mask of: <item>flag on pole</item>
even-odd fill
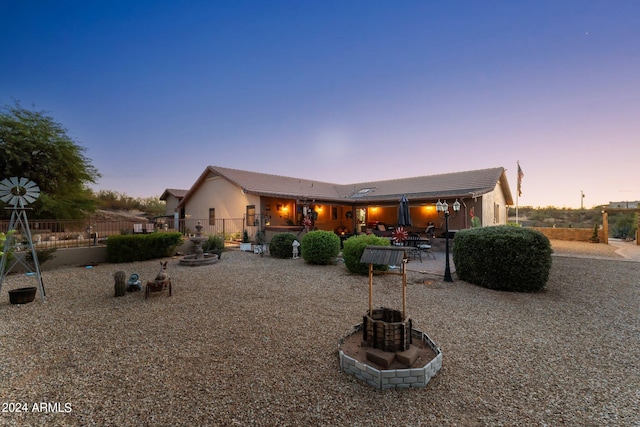
[[[522,194],[522,189],[521,185],[522,183],[522,179],[524,176],[524,175],[518,161],[517,168],[517,188],[518,196],[521,196]]]

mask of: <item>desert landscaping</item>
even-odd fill
[[[154,278],[160,261],[60,268],[43,271],[47,300],[21,305],[10,304],[6,290],[33,285],[23,274],[6,277],[0,297],[0,392],[3,402],[0,424],[13,426],[192,425],[333,426],[337,425],[468,426],[503,425],[640,425],[640,363],[640,316],[638,312],[640,263],[623,260],[611,245],[552,241],[555,253],[549,282],[544,292],[529,294],[496,292],[459,281],[445,283],[441,276],[409,270],[407,308],[415,327],[427,333],[443,351],[443,367],[425,388],[379,391],[340,371],[337,342],[359,323],[367,309],[368,278],[349,274],[342,262],[334,266],[312,266],[299,259],[282,260],[233,250],[225,252],[219,262],[204,267],[180,266],[178,257],[166,259],[173,284],[173,295],[161,294],[145,299],[142,291],[115,298],[113,275],[117,270],[139,274],[143,282]],[[400,305],[400,284],[397,279],[384,277],[375,281],[376,304],[391,307]]]

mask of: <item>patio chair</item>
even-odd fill
[[[408,235],[405,244],[410,248],[408,254],[410,258],[415,259],[417,256],[420,260],[422,263],[422,253],[421,255],[422,250],[419,246],[421,243],[421,239],[419,235],[414,233]]]

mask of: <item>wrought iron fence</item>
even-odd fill
[[[216,219],[212,225],[208,219],[176,219],[164,217],[153,221],[119,220],[96,220],[88,217],[80,220],[29,220],[29,227],[33,242],[37,248],[63,248],[96,246],[105,244],[108,237],[114,235],[159,232],[163,231],[180,232],[186,236],[196,234],[196,225],[200,222],[203,226],[202,231],[203,235],[222,235],[227,242],[241,239],[245,226],[245,219]],[[19,250],[27,247],[29,239],[18,231],[14,237],[15,249]],[[7,232],[10,225],[10,220],[0,220],[0,232]]]

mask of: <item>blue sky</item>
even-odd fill
[[[640,200],[640,2],[634,1],[273,1],[5,1],[0,4],[0,104],[10,104],[17,100],[25,107],[46,111],[61,122],[103,176],[96,187],[138,197],[158,196],[167,188],[189,188],[208,164],[341,183],[415,176],[505,166],[513,194],[516,190],[516,161],[520,161],[524,175],[520,205],[579,207],[582,189],[585,207],[621,200]]]

